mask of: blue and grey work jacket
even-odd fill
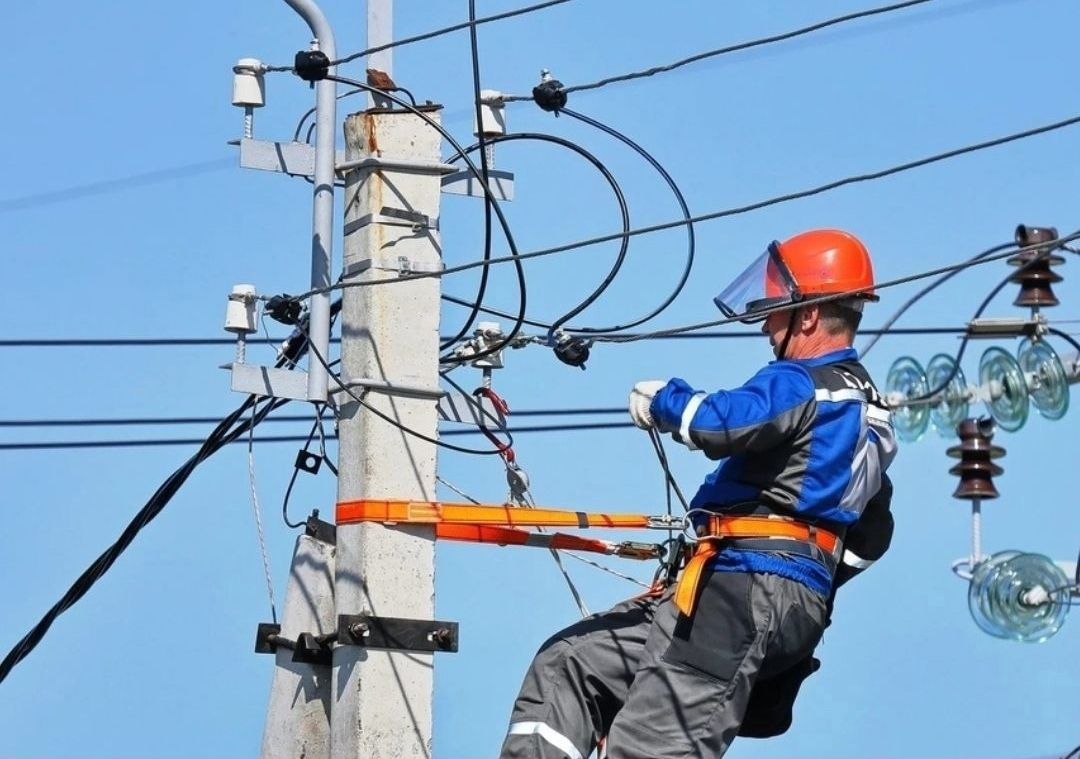
[[[889,411],[853,349],[844,349],[813,358],[770,362],[741,387],[712,393],[698,392],[682,379],[674,378],[653,398],[650,410],[657,428],[721,464],[707,477],[690,504],[691,508],[720,513],[756,511],[791,516],[843,535],[859,519],[871,498],[880,490],[885,471],[895,455],[896,447]],[[765,572],[800,581],[825,596],[830,593],[833,570],[820,555],[726,547],[714,559],[714,570]],[[859,557],[847,555],[843,560],[859,562]]]

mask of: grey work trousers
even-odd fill
[[[646,757],[721,757],[736,737],[755,679],[784,671],[808,655],[820,640],[826,621],[825,599],[802,584],[770,574],[712,572],[704,580],[692,619],[680,615],[672,602],[673,588],[658,596],[634,598],[570,626],[545,642],[531,664],[513,709],[509,730],[501,751],[501,757],[588,757],[606,738],[606,754],[613,759],[642,759]]]

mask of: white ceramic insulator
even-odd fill
[[[228,302],[224,330],[241,335],[256,332],[256,309],[255,296],[256,290],[253,285],[241,284],[233,287]]]
[[[479,127],[474,123],[474,134],[478,136],[482,134],[486,136],[502,135],[506,133],[505,105],[502,99],[502,93],[495,90],[481,90],[480,116],[481,120]]]
[[[238,61],[234,70],[232,101],[233,106],[248,107],[262,107],[265,103],[265,88],[264,77],[261,72],[262,62],[253,58],[243,58]]]

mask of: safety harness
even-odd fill
[[[686,523],[684,518],[667,515],[652,516],[626,513],[596,513],[546,508],[523,508],[506,505],[447,503],[436,501],[365,499],[337,503],[336,520],[338,525],[371,522],[387,524],[432,524],[437,539],[504,545],[516,545],[591,552],[641,560],[663,558],[664,548],[658,544],[596,540],[563,533],[538,534],[521,527],[542,527],[682,530]],[[692,616],[705,567],[724,545],[752,550],[793,551],[818,558],[833,572],[842,550],[842,540],[832,531],[790,517],[775,515],[728,515],[710,514],[699,528],[695,546],[678,581],[674,599],[675,606],[686,616]]]

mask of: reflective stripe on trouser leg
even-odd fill
[[[623,704],[643,652],[658,598],[647,598],[628,601],[576,623],[552,637],[540,649],[531,664],[514,705],[509,731],[499,756],[526,759],[589,756]]]
[[[570,739],[555,730],[545,723],[539,722],[516,722],[509,725],[508,736],[519,736],[534,735],[539,737],[572,759],[582,759],[582,755],[575,747]]]
[[[737,734],[757,675],[782,671],[810,653],[819,639],[825,622],[825,600],[800,583],[771,575],[713,571],[704,581],[692,620],[680,615],[668,599],[658,607],[646,649],[624,706],[612,724],[606,746],[610,759],[687,756],[706,758],[723,756]]]

